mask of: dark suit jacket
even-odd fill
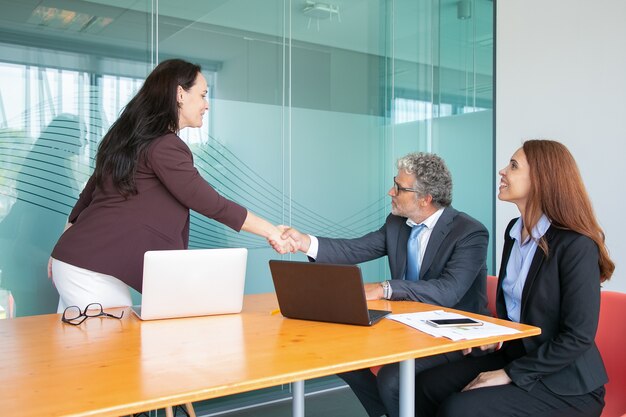
[[[451,207],[447,207],[437,222],[429,240],[420,269],[420,278],[417,282],[403,281],[406,266],[407,244],[411,229],[406,223],[406,218],[390,214],[381,228],[362,237],[353,239],[337,239],[319,238],[318,262],[354,264],[376,259],[387,255],[392,278],[391,284],[393,292],[392,300],[410,300],[445,306],[488,315],[486,293],[486,258],[488,243],[488,231],[481,223],[464,213],[458,211]]]
[[[515,384],[529,391],[539,379],[554,393],[562,395],[578,395],[590,392],[607,383],[607,375],[599,352],[594,341],[598,322],[600,303],[600,274],[598,262],[598,248],[594,241],[578,233],[551,226],[545,234],[549,249],[547,258],[539,247],[531,264],[523,290],[520,322],[540,327],[542,331],[541,335],[522,339],[526,354],[508,364],[504,369]],[[508,317],[502,288],[502,281],[506,274],[506,267],[514,242],[509,233],[516,219],[507,226],[497,293],[497,311],[499,317]]]
[[[78,267],[114,276],[141,292],[142,286],[144,253],[148,250],[187,249],[189,237],[189,208],[239,231],[247,215],[246,209],[218,194],[202,177],[193,165],[193,156],[189,148],[179,137],[172,133],[153,140],[144,156],[138,162],[135,178],[138,194],[124,198],[115,188],[110,178],[106,178],[102,187],[96,186],[94,177],[90,178],[69,217],[72,226],[62,235],[52,253],[52,257]]]

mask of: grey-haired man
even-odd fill
[[[486,259],[488,243],[488,232],[482,224],[467,214],[457,211],[451,206],[452,180],[444,161],[438,155],[427,153],[411,153],[398,160],[398,171],[388,195],[392,198],[392,211],[380,229],[355,239],[331,239],[306,235],[293,228],[284,228],[283,238],[292,237],[299,245],[299,250],[307,254],[311,261],[330,263],[355,264],[387,256],[392,279],[381,283],[365,284],[367,299],[412,300],[488,315],[486,293]],[[376,376],[366,369],[340,374],[353,390],[371,417],[386,415],[393,417],[399,416],[399,364],[384,365]],[[426,369],[462,358],[461,351],[416,359],[416,374]]]

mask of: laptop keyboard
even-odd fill
[[[380,310],[368,309],[369,319],[370,317],[370,322],[373,323],[379,320],[389,314],[390,314],[390,311],[382,310]]]

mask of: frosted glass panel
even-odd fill
[[[449,164],[454,178],[454,206],[480,219],[491,231],[493,160],[492,111],[493,1],[469,0],[469,14],[459,14],[458,2],[399,0],[343,0],[332,4],[328,16],[306,13],[304,1],[266,0],[223,0],[207,2],[182,2],[171,0],[124,2],[108,0],[67,0],[61,9],[92,17],[88,26],[60,22],[54,7],[37,3],[0,0],[0,207],[0,287],[13,291],[19,315],[54,312],[58,295],[46,276],[46,262],[78,194],[94,167],[94,159],[100,139],[156,62],[176,56],[200,64],[209,84],[210,109],[201,129],[185,129],[179,133],[192,149],[198,170],[219,192],[273,222],[293,225],[316,236],[356,237],[379,228],[390,210],[388,192],[395,169],[395,160],[410,151],[439,152]],[[306,260],[302,254],[281,257],[270,250],[264,240],[246,233],[238,233],[192,212],[191,248],[249,247],[247,293],[273,291],[267,261],[273,258]],[[390,277],[386,258],[363,265],[365,280],[376,281]]]
[[[493,152],[493,58],[493,3],[486,0],[471,0],[455,2],[416,2],[400,0],[395,3],[392,37],[394,53],[393,74],[387,83],[393,87],[389,152],[394,160],[409,152],[424,151],[437,153],[447,162],[453,177],[453,206],[480,220],[490,232],[490,248],[488,252],[488,270],[493,274],[493,217],[494,197],[492,192],[494,175]]]
[[[490,248],[487,255],[487,265],[490,273],[496,273],[493,268],[493,243],[495,238],[493,224],[493,212],[494,196],[492,191],[494,178],[493,157],[493,138],[492,131],[494,113],[490,110],[437,119],[434,125],[434,151],[443,157],[446,161],[453,177],[453,203],[455,207],[467,213],[481,222],[487,227],[490,233]]]
[[[293,108],[291,112],[291,138],[290,193],[292,200],[290,218],[295,227],[317,236],[347,238],[358,237],[381,227],[387,214],[387,201],[384,175],[385,167],[385,76],[386,48],[384,35],[387,27],[385,1],[347,2],[327,18],[316,19],[308,16],[296,7],[292,10],[292,29],[296,34],[292,49],[292,66],[291,93]],[[363,265],[364,280],[369,281],[380,281],[388,268],[386,258]]]
[[[128,99],[137,89],[150,68],[151,48],[149,39],[151,10],[149,1],[134,2],[134,10],[78,1],[67,1],[61,6],[49,6],[34,2],[14,2],[0,1],[0,104],[0,253],[1,287],[12,292],[17,316],[56,312],[58,295],[47,275],[47,265],[51,250],[62,232],[68,215],[93,168],[93,159],[99,141]]]

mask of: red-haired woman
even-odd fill
[[[565,146],[552,140],[528,140],[512,157],[509,164],[499,172],[501,176],[498,199],[516,204],[522,216],[511,221],[506,230],[497,294],[497,309],[499,317],[540,327],[542,335],[506,343],[497,351],[435,368],[419,375],[416,384],[416,415],[421,416],[600,416],[604,403],[604,387],[607,377],[600,354],[594,342],[600,308],[600,283],[611,277],[614,267],[606,249],[603,232],[597,221],[574,159]]]

